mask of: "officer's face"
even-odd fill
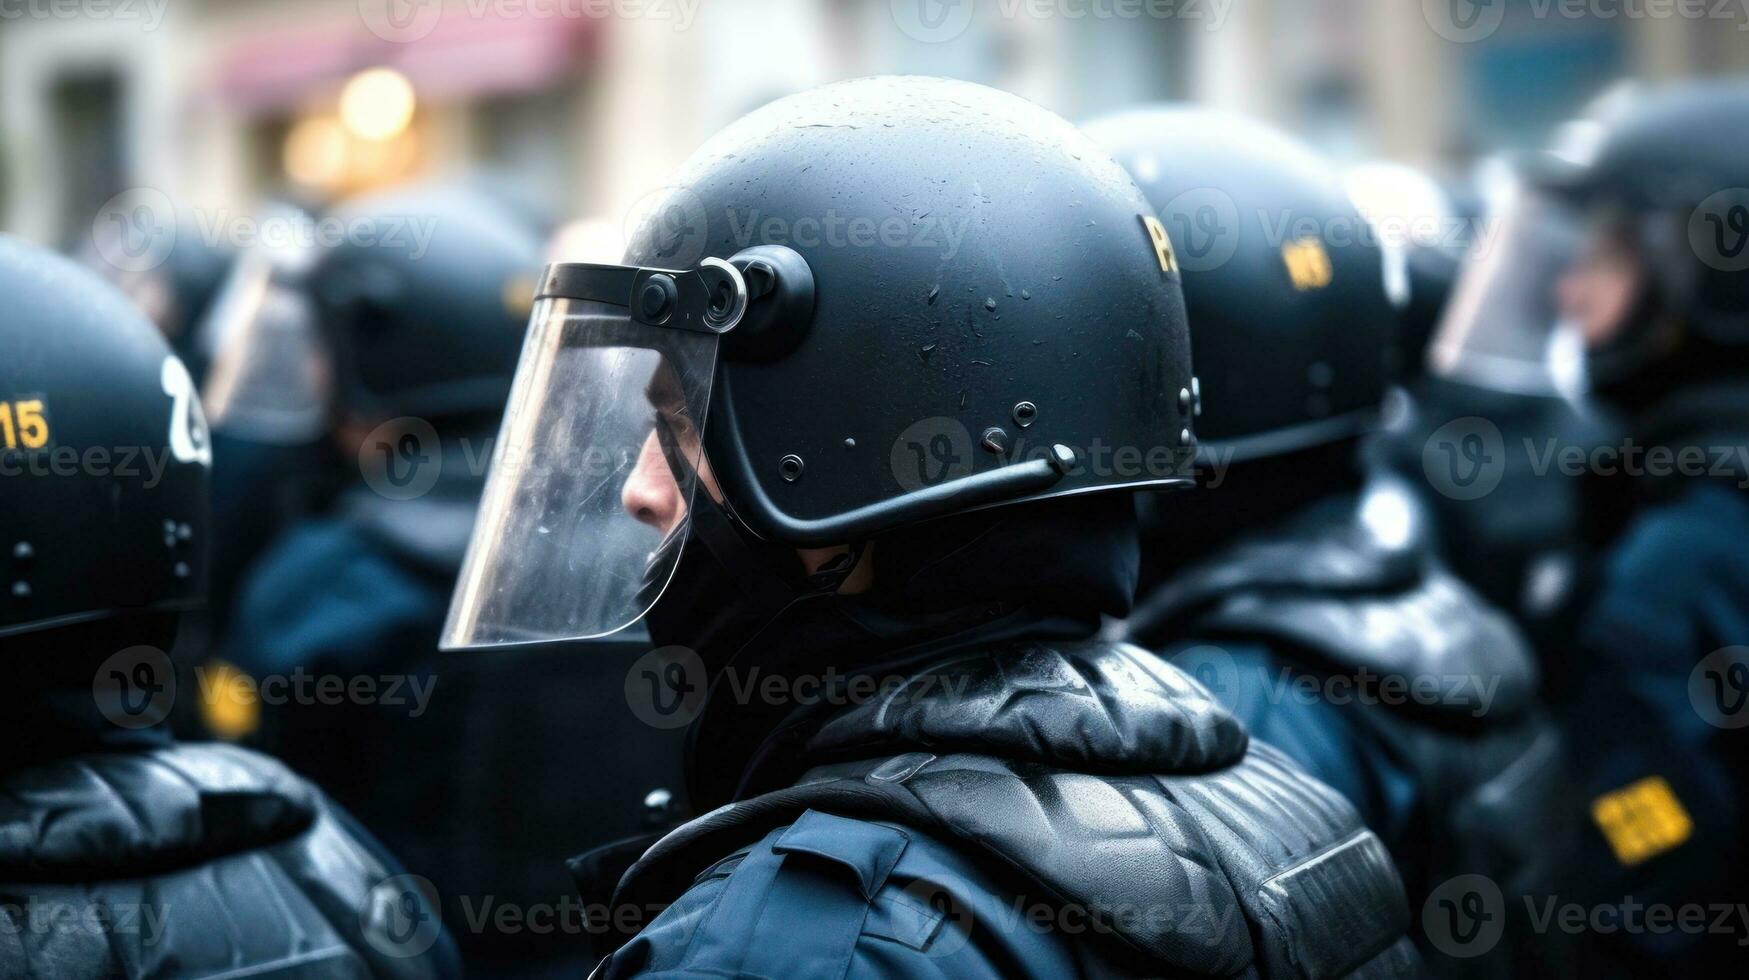
[[[652,432],[643,445],[633,472],[622,489],[622,504],[625,510],[641,522],[655,528],[665,536],[677,526],[686,514],[686,507],[662,450],[656,433]]]
[[[1563,317],[1578,329],[1588,349],[1595,350],[1606,346],[1618,337],[1625,328],[1634,303],[1642,287],[1642,269],[1637,257],[1620,234],[1607,231],[1597,233],[1583,255],[1564,273],[1557,286],[1557,297]]]
[[[720,501],[722,496],[701,448],[698,431],[685,409],[672,370],[664,364],[654,375],[645,393],[657,417],[655,429],[645,440],[634,468],[622,490],[621,501],[625,510],[641,522],[656,529],[665,537],[686,517],[687,503],[675,477],[675,464],[670,462],[670,455],[695,463],[700,483],[713,499]]]

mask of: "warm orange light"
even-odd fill
[[[283,147],[284,168],[293,181],[310,187],[330,187],[340,182],[348,170],[350,161],[350,138],[339,122],[330,116],[311,116],[298,121],[287,134]]]
[[[416,96],[411,82],[401,73],[389,68],[372,68],[359,73],[348,80],[341,92],[339,100],[340,117],[347,130],[361,139],[375,141],[389,140],[407,129],[416,108]]]

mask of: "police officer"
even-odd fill
[[[523,760],[529,743],[557,744],[543,699],[573,693],[575,684],[538,664],[439,658],[438,636],[472,525],[541,264],[543,226],[477,182],[445,182],[384,191],[326,214],[325,225],[345,229],[344,241],[258,270],[251,303],[239,304],[208,393],[228,434],[264,445],[307,440],[312,406],[335,463],[324,505],[293,520],[253,559],[218,654],[240,680],[269,697],[230,699],[219,689],[206,714],[219,734],[252,741],[329,786],[335,797],[380,831],[410,869],[434,882],[450,924],[461,921],[461,903],[551,904],[571,886],[550,855],[575,843],[545,843],[543,884],[532,883],[523,849],[545,840],[537,814],[551,791],[527,784],[542,771]],[[570,955],[575,936],[480,929],[461,935],[464,956],[474,963],[507,942],[522,965]],[[315,684],[336,680],[364,697],[320,696]],[[507,797],[525,808],[508,828]]]
[[[287,674],[296,667],[360,672],[413,664],[432,653],[449,588],[466,542],[493,433],[514,365],[540,245],[536,230],[488,198],[458,188],[437,186],[390,192],[360,201],[330,217],[350,230],[344,243],[321,252],[308,272],[287,284],[270,277],[262,300],[243,311],[253,322],[234,331],[242,348],[255,343],[266,350],[227,352],[221,363],[292,364],[253,372],[239,386],[269,387],[274,376],[303,372],[323,378],[334,393],[316,406],[352,476],[325,511],[293,525],[259,558],[243,588],[225,651],[232,663],[255,674]],[[209,391],[209,399],[226,406],[226,426],[243,428],[262,392]],[[279,321],[306,321],[295,350],[275,350],[284,343]],[[299,400],[316,405],[319,392],[306,392]]]
[[[1145,531],[1150,570],[1124,634],[1201,677],[1248,727],[1348,797],[1398,860],[1433,963],[1500,974],[1512,964],[1512,945],[1441,920],[1442,885],[1459,875],[1482,874],[1494,883],[1488,917],[1543,887],[1555,836],[1541,834],[1558,761],[1553,729],[1537,715],[1536,666],[1510,622],[1442,567],[1428,545],[1415,499],[1390,479],[1367,481],[1356,449],[1373,422],[1394,364],[1395,312],[1386,294],[1377,242],[1321,156],[1264,125],[1215,111],[1161,106],[1122,113],[1093,122],[1087,130],[1137,177],[1182,265],[1194,360],[1203,392],[1201,461],[1208,489],[1193,496],[1194,520],[1180,520],[1176,499],[1153,501]]]
[[[7,976],[128,977],[234,974],[420,977],[454,973],[454,954],[420,888],[397,876],[398,867],[321,792],[272,759],[234,747],[174,744],[161,723],[178,695],[168,656],[182,613],[200,601],[204,590],[210,445],[191,377],[150,323],[98,277],[46,252],[0,236],[0,286],[7,298],[0,380],[0,563],[7,589],[0,608],[0,651],[8,664],[7,706],[0,718],[0,889],[9,927],[0,934],[0,973]]]
[[[1549,445],[1588,450],[1611,442],[1608,423],[1571,399],[1568,384],[1578,351],[1557,328],[1550,297],[1540,309],[1490,285],[1491,259],[1514,205],[1513,183],[1506,160],[1492,159],[1477,168],[1485,216],[1460,216],[1452,203],[1424,205],[1428,220],[1456,230],[1403,250],[1384,237],[1387,288],[1399,313],[1401,374],[1387,398],[1381,426],[1365,448],[1369,463],[1396,473],[1424,506],[1442,558],[1455,573],[1515,620],[1537,651],[1547,699],[1563,702],[1580,671],[1574,669],[1571,619],[1580,576],[1574,546],[1580,519],[1578,479],[1547,464]],[[1473,261],[1443,244],[1451,240],[1474,249]],[[1349,185],[1364,213],[1370,209],[1352,178]],[[1564,236],[1554,235],[1555,255]],[[1371,209],[1390,213],[1375,200]]]
[[[1344,801],[1259,742],[1188,677],[1140,650],[1095,639],[1101,616],[1122,614],[1134,588],[1136,543],[1130,489],[1187,484],[1181,453],[1191,440],[1189,353],[1171,248],[1148,237],[1145,204],[1123,172],[1068,124],[1020,99],[968,84],[921,77],[847,81],[774,102],[702,147],[628,249],[627,266],[555,265],[546,272],[507,421],[445,635],[454,647],[604,635],[646,618],[655,648],[626,680],[654,725],[691,721],[690,791],[706,814],[656,842],[619,882],[614,917],[644,928],[603,965],[603,976],[666,972],[777,976],[1368,975],[1411,968],[1400,890],[1383,849]]]
[[[1554,312],[1582,345],[1590,395],[1620,417],[1628,435],[1609,455],[1589,455],[1584,479],[1585,535],[1596,550],[1577,624],[1578,672],[1586,684],[1574,708],[1575,754],[1585,792],[1587,865],[1597,877],[1595,901],[1621,902],[1621,896],[1672,909],[1741,901],[1746,883],[1745,793],[1749,790],[1749,739],[1745,739],[1749,628],[1749,496],[1749,450],[1749,260],[1749,86],[1738,80],[1615,93],[1532,165],[1504,238],[1509,247],[1483,284],[1487,295]],[[1628,928],[1592,938],[1602,947],[1596,973],[1715,972],[1741,963],[1741,930]],[[1512,243],[1539,239],[1571,242],[1568,252],[1509,250]]]

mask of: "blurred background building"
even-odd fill
[[[891,72],[951,75],[1011,89],[1073,119],[1142,100],[1182,98],[1240,108],[1291,126],[1345,161],[1387,156],[1454,176],[1482,153],[1535,142],[1614,81],[1749,70],[1749,4],[1652,0],[9,0],[0,11],[0,229],[43,243],[74,248],[119,192],[153,187],[210,232],[273,197],[320,205],[383,184],[483,170],[559,213],[602,220],[602,240],[702,139],[738,114],[780,95],[844,77]]]

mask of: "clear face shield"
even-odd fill
[[[1432,373],[1473,386],[1517,394],[1546,396],[1575,394],[1583,383],[1583,346],[1568,325],[1562,294],[1587,237],[1582,215],[1560,202],[1515,183],[1506,189],[1491,211],[1494,220],[1473,245],[1429,351]]]
[[[319,330],[311,299],[291,278],[292,273],[273,257],[258,251],[245,254],[235,263],[207,321],[200,328],[214,346],[212,366],[202,394],[204,407],[213,430],[255,442],[285,446],[306,444],[320,437],[327,429],[333,392],[332,363]]]
[[[749,298],[740,270],[719,259],[709,259],[690,272],[570,264],[549,266],[542,279],[476,523],[440,643],[445,650],[607,636],[635,623],[653,606],[674,572],[680,549],[663,545],[681,540],[702,469],[704,431],[720,338],[740,321]]]

